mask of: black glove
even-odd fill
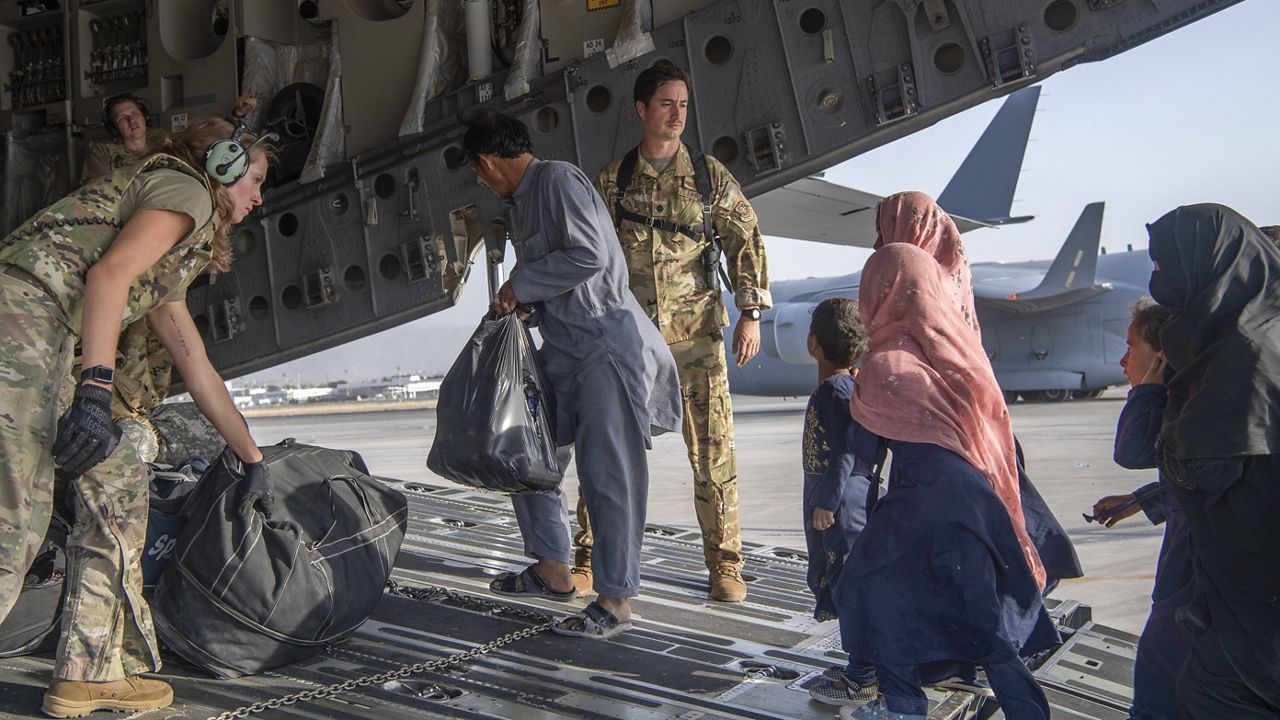
[[[83,474],[109,456],[116,447],[121,437],[121,431],[112,420],[111,406],[111,390],[87,382],[76,389],[73,404],[58,422],[56,438],[52,450],[56,464],[65,472],[74,475]]]
[[[265,516],[270,516],[274,502],[272,487],[267,466],[264,461],[255,463],[243,463],[244,475],[237,499],[241,515],[248,516],[252,514],[254,505],[257,504]]]

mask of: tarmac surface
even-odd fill
[[[1053,596],[1091,605],[1095,621],[1136,634],[1141,631],[1146,615],[1163,528],[1151,526],[1141,513],[1108,530],[1081,518],[1101,496],[1126,493],[1155,478],[1155,471],[1127,471],[1111,462],[1115,425],[1125,397],[1124,389],[1114,389],[1097,399],[1051,404],[1016,403],[1011,409],[1015,430],[1026,452],[1029,475],[1072,537],[1087,577],[1062,583]],[[800,431],[806,400],[734,397],[742,521],[744,541],[804,549],[801,516]],[[290,436],[304,443],[359,450],[374,474],[403,480],[448,485],[426,468],[425,460],[437,427],[432,409],[353,414],[250,418],[250,424],[257,440],[266,445]],[[656,437],[650,457],[651,481],[647,522],[683,528],[696,528],[692,494],[692,482],[683,440],[678,434]],[[575,500],[576,484],[572,469],[565,485]]]

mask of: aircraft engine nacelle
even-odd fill
[[[796,364],[812,364],[813,360],[808,351],[807,341],[812,313],[817,302],[798,302],[782,304],[776,307],[768,314],[772,316],[772,330],[779,357],[786,362]]]

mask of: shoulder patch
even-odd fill
[[[745,222],[754,219],[753,209],[745,199],[738,202],[733,209],[732,214],[738,219]]]

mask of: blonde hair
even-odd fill
[[[210,175],[204,168],[203,159],[205,151],[216,141],[230,138],[236,129],[230,121],[220,118],[203,118],[191,123],[185,132],[178,136],[168,135],[151,147],[147,156],[160,153],[174,156],[203,175],[214,192],[214,233],[212,241],[212,257],[205,272],[222,272],[230,269],[233,258],[229,235],[233,210],[232,202],[226,188]],[[247,131],[241,134],[238,141],[245,148],[259,140],[255,134]],[[264,142],[252,151],[264,153],[269,163],[274,158],[271,151]]]

